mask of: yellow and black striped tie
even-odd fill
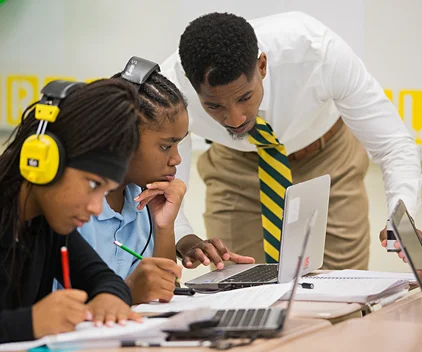
[[[292,183],[292,177],[289,163],[284,145],[279,142],[272,129],[262,118],[257,117],[255,127],[249,133],[248,138],[249,142],[256,145],[259,158],[258,172],[260,181],[260,197],[262,209],[262,221],[264,237],[264,250],[267,263],[277,263],[279,259],[279,252],[283,219],[283,215],[285,191]]]

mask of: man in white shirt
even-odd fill
[[[369,236],[368,203],[363,181],[368,165],[367,152],[381,165],[390,213],[398,199],[402,199],[413,217],[418,210],[421,179],[420,163],[417,148],[394,107],[386,97],[381,86],[366,70],[364,65],[343,40],[317,20],[299,12],[292,12],[273,15],[248,22],[240,17],[225,13],[215,13],[202,16],[191,22],[181,37],[178,54],[173,54],[161,67],[164,75],[174,82],[189,100],[190,131],[213,142],[210,149],[199,158],[198,170],[207,186],[206,211],[204,215],[208,238],[219,237],[223,242],[211,239],[204,242],[195,236],[183,214],[179,214],[176,232],[180,239],[177,248],[188,268],[198,261],[219,263],[223,257],[221,248],[226,246],[236,252],[255,257],[258,262],[264,262],[264,248],[273,250],[277,243],[270,240],[263,244],[263,232],[272,232],[277,237],[276,230],[267,220],[282,211],[272,200],[265,199],[267,194],[284,197],[284,187],[268,189],[260,172],[258,179],[258,165],[263,158],[249,137],[264,124],[269,124],[285,155],[278,153],[287,162],[279,167],[269,168],[268,173],[284,170],[291,172],[294,184],[329,172],[332,180],[324,264],[324,268],[337,269],[346,268],[367,269],[369,256]],[[181,149],[182,163],[179,171],[186,182],[190,160],[190,144],[188,140]],[[266,200],[272,207],[272,212],[263,206]],[[271,216],[261,219],[266,212]],[[256,116],[263,119],[257,124]]]

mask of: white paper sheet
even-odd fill
[[[141,304],[132,309],[137,312],[156,312],[158,313],[172,311],[181,311],[199,308],[224,309],[257,308],[265,308],[270,306],[291,289],[291,283],[285,284],[275,284],[258,286],[210,294],[203,294],[197,293],[193,296],[174,296],[172,300],[168,303],[162,303],[155,301],[148,304]]]

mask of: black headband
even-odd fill
[[[116,155],[109,151],[93,151],[71,159],[66,166],[96,174],[103,177],[111,179],[119,183],[122,183],[128,167],[130,157],[125,158],[120,155]]]

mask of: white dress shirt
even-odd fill
[[[263,81],[264,95],[258,114],[270,124],[279,140],[290,154],[307,146],[319,138],[330,129],[340,116],[369,153],[373,161],[380,164],[382,169],[388,203],[388,209],[390,214],[399,198],[402,199],[413,216],[417,213],[420,202],[421,172],[419,156],[415,142],[403,123],[394,105],[387,99],[381,86],[367,71],[363,63],[345,42],[328,28],[310,16],[299,12],[287,12],[250,21],[257,35],[259,49],[267,54],[267,74]],[[255,151],[256,147],[246,140],[233,140],[225,129],[205,112],[193,88],[185,76],[177,51],[161,65],[162,73],[177,85],[187,98],[189,104],[190,132],[234,149],[244,151]],[[190,165],[190,141],[186,140],[179,147],[182,159],[182,163],[178,169],[178,177],[187,183]],[[176,224],[176,236],[179,240],[181,236],[193,232],[182,210],[179,214]]]

